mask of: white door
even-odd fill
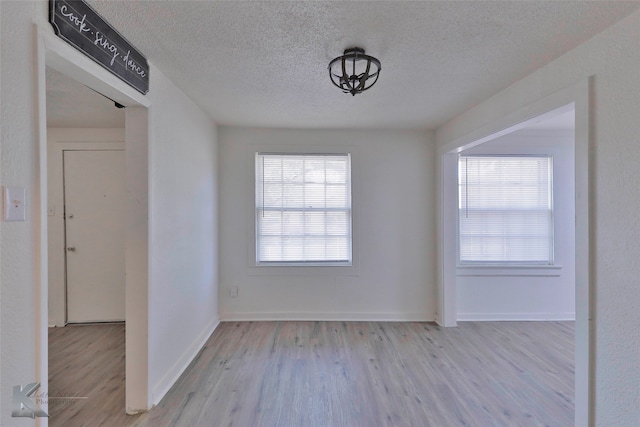
[[[71,323],[90,322],[121,321],[125,318],[125,154],[123,150],[97,151],[64,151],[64,188],[65,212],[67,321]]]

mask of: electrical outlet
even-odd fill
[[[228,289],[229,293],[229,297],[234,298],[238,297],[238,287],[232,287]]]

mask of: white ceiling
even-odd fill
[[[565,112],[552,115],[552,116],[536,122],[536,119],[530,120],[527,124],[525,128],[529,130],[551,130],[558,131],[573,130],[575,127],[575,111],[573,109]]]
[[[47,116],[47,127],[58,127],[62,128],[71,127],[103,128],[118,127],[124,127],[125,123],[124,110],[116,108],[114,102],[51,68],[47,67],[46,72],[46,82],[47,92],[46,96]]]
[[[87,0],[94,8],[192,99],[207,111],[216,123],[224,125],[302,128],[435,128],[594,36],[640,7],[639,1],[263,1],[145,1]],[[335,88],[329,80],[327,64],[347,47],[360,46],[382,62],[380,80],[371,90],[353,97]]]

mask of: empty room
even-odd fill
[[[0,425],[14,426],[488,426],[633,427],[640,423],[639,267],[632,254],[640,251],[637,194],[640,122],[640,58],[637,54],[639,1],[239,1],[1,0],[0,182],[3,194],[0,248]]]

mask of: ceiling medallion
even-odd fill
[[[350,93],[354,96],[370,88],[377,82],[381,69],[380,61],[376,58],[365,54],[365,50],[359,47],[355,47],[344,50],[344,54],[332,60],[328,65],[331,80],[334,85],[339,88],[345,93]]]

